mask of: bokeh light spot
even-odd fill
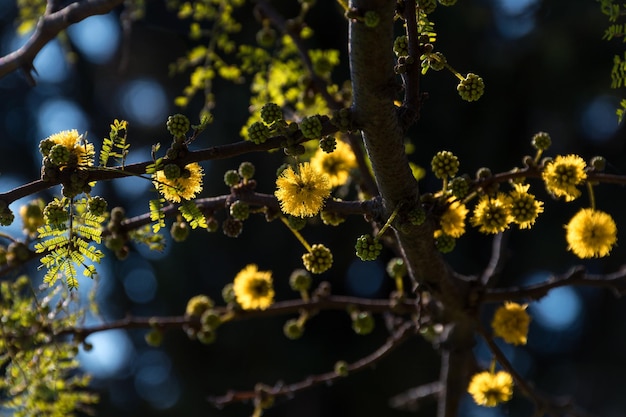
[[[156,81],[149,79],[139,79],[125,83],[120,89],[122,108],[124,115],[130,122],[134,122],[146,126],[153,126],[165,123],[168,108],[166,95],[161,85]]]
[[[386,274],[385,269],[381,262],[377,261],[363,261],[356,259],[350,264],[347,273],[347,285],[348,289],[352,294],[365,297],[372,296],[378,292],[381,287]]]
[[[98,378],[106,379],[115,377],[127,371],[135,355],[133,345],[126,333],[122,330],[111,330],[107,331],[95,333],[87,337],[87,342],[94,346],[90,351],[80,350],[78,356],[82,368],[87,372]]]
[[[118,47],[121,35],[118,20],[111,13],[104,15],[98,15],[90,17],[68,28],[68,33],[71,40],[88,61],[98,64],[106,63],[114,54]]]
[[[37,118],[38,130],[38,134],[37,143],[41,140],[55,133],[65,130],[77,129],[80,135],[88,130],[88,125],[87,118],[82,109],[77,106],[74,102],[63,99],[51,99],[45,101],[38,110]]]
[[[611,137],[618,127],[618,120],[616,114],[616,110],[618,106],[615,98],[607,96],[598,96],[587,104],[582,113],[581,122],[581,126],[586,136],[595,141],[603,141]]]

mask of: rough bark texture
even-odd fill
[[[418,183],[413,178],[404,149],[404,136],[398,110],[394,103],[398,89],[398,79],[393,70],[393,20],[396,2],[387,0],[352,0],[350,6],[361,14],[370,11],[376,12],[380,18],[379,24],[373,28],[355,20],[350,23],[350,61],[353,92],[353,118],[362,129],[364,144],[369,155],[387,218],[400,203],[409,209],[419,203]],[[466,313],[467,283],[454,273],[434,246],[433,238],[434,226],[431,220],[419,227],[403,225],[402,231],[396,231],[396,237],[405,258],[410,274],[416,285],[429,291],[442,304],[446,318],[451,324],[447,326],[442,348],[442,363],[441,378],[444,388],[440,395],[438,417],[454,417],[457,413],[458,403],[467,385],[467,373],[472,362],[471,347],[473,343],[473,321]]]

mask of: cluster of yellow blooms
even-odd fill
[[[468,391],[472,396],[476,403],[483,406],[492,407],[511,399],[513,392],[513,379],[510,373],[505,371],[500,371],[496,372],[492,369],[489,371],[485,371],[475,374],[470,381]],[[507,302],[497,309],[494,315],[491,325],[495,336],[502,338],[506,342],[515,345],[525,345],[527,341],[528,330],[530,321],[530,317],[526,311],[527,305],[522,305],[512,302]]]
[[[272,275],[271,271],[259,271],[256,264],[249,264],[236,275],[233,284],[233,291],[237,302],[244,310],[259,309],[263,310],[269,307],[273,302],[275,293],[273,287]]]
[[[201,167],[198,163],[192,163],[185,166],[183,173],[180,177],[173,179],[168,179],[163,170],[159,170],[154,174],[155,186],[167,201],[178,203],[182,200],[188,200],[193,198],[202,191],[202,187],[203,171]]]

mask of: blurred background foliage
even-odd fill
[[[588,160],[595,155],[605,155],[610,173],[626,174],[625,132],[615,115],[620,93],[609,88],[613,54],[621,54],[621,41],[601,41],[607,21],[593,0],[460,0],[455,7],[439,7],[432,15],[438,35],[437,48],[459,72],[480,74],[486,82],[486,94],[475,104],[460,100],[455,89],[457,81],[448,71],[429,72],[421,84],[429,95],[417,124],[407,134],[415,149],[410,160],[426,168],[438,149],[452,150],[461,160],[461,172],[473,173],[484,165],[497,172],[520,166],[522,155],[531,154],[530,137],[538,131],[550,132],[554,144],[549,154],[578,153]],[[167,67],[196,43],[187,39],[187,23],[179,21],[161,2],[148,2],[145,19],[133,24],[130,36],[124,36],[117,12],[90,18],[68,29],[66,42],[52,41],[35,60],[37,86],[32,87],[19,72],[0,79],[0,192],[38,178],[41,160],[37,146],[40,140],[60,130],[77,129],[98,145],[115,118],[129,120],[130,162],[149,160],[151,144],[169,142],[165,124],[168,115],[181,111],[172,104],[187,83],[187,74],[171,77]],[[255,383],[297,382],[310,374],[330,371],[337,360],[354,361],[376,349],[387,337],[381,318],[375,332],[367,337],[353,334],[347,313],[325,311],[308,322],[303,338],[292,342],[283,337],[282,326],[289,317],[230,323],[220,328],[217,341],[209,347],[188,339],[182,331],[167,333],[162,348],[147,347],[143,331],[108,331],[88,337],[94,348],[79,355],[85,370],[94,375],[94,388],[104,393],[96,409],[98,416],[249,416],[252,407],[237,405],[222,410],[209,407],[206,397],[223,394],[228,389],[251,389]],[[248,262],[273,271],[278,300],[298,297],[287,287],[290,270],[299,267],[302,249],[286,228],[253,215],[238,239],[197,231],[183,245],[169,242],[164,253],[150,253],[136,246],[127,260],[118,262],[111,253],[100,268],[97,297],[106,320],[132,316],[181,315],[190,296],[203,292],[219,300],[222,287]],[[533,318],[527,347],[503,347],[519,371],[546,393],[572,396],[580,406],[605,417],[624,415],[626,399],[623,394],[626,338],[625,303],[606,291],[586,288],[561,288],[529,307]],[[267,410],[266,416],[403,416],[411,413],[389,409],[389,398],[412,387],[438,379],[438,357],[428,342],[415,337],[373,368],[328,387],[318,387]],[[550,200],[539,181],[530,188],[547,205],[532,231],[510,232],[507,264],[499,284],[505,286],[536,282],[581,262],[566,250],[563,226],[587,197],[568,205]],[[365,263],[354,256],[354,240],[369,228],[361,218],[352,218],[337,229],[311,224],[302,232],[312,242],[325,243],[333,252],[337,263],[320,278],[331,282],[334,293],[379,298],[387,297],[394,284],[385,274],[384,265],[394,254],[386,250],[378,261]],[[216,81],[215,121],[193,146],[200,148],[238,141],[240,128],[248,119],[249,86]],[[313,48],[338,48],[342,63],[332,74],[335,83],[348,79],[347,24],[336,2],[319,0],[306,19],[316,35],[307,43]],[[260,191],[273,193],[276,168],[283,162],[282,154],[259,154],[202,163],[206,173],[204,196],[229,193],[222,180],[223,173],[245,160],[255,162]],[[148,182],[132,178],[97,184],[95,194],[106,196],[110,206],[124,206],[129,217],[149,211],[147,201],[154,197]],[[461,273],[477,273],[489,260],[490,239],[470,229],[447,258]],[[28,39],[16,35],[14,0],[0,0],[0,54],[11,52]],[[626,199],[621,188],[607,185],[596,188],[598,208],[612,214],[619,227],[626,224]],[[532,407],[518,394],[512,402],[495,409],[478,408],[465,398],[461,416],[528,416]],[[610,272],[624,263],[626,249],[619,245],[608,259],[585,261],[590,272]],[[259,27],[247,4],[235,15],[243,24],[241,39],[252,44]],[[196,98],[184,111],[194,121],[203,104]],[[475,352],[483,366],[491,360],[485,345],[478,343]],[[440,183],[429,173],[421,183],[423,190],[436,190]],[[275,2],[288,18],[297,12],[297,5]],[[33,265],[25,270],[38,285],[42,276]],[[415,415],[433,416],[434,405],[426,406]],[[80,291],[87,293],[92,283],[83,279]],[[43,196],[48,200],[60,190],[54,188]],[[34,196],[13,203],[14,210]],[[8,230],[20,234],[18,222]],[[85,325],[98,323],[91,316]]]

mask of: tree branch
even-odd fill
[[[119,5],[122,4],[123,0],[84,0],[82,1],[73,3],[55,12],[51,12],[55,7],[48,7],[45,15],[39,21],[35,31],[24,46],[0,59],[0,78],[19,69],[23,70],[28,80],[34,85],[35,82],[32,76],[32,71],[36,72],[33,62],[36,56],[47,43],[56,38],[59,33],[68,27],[85,19],[91,16],[105,14],[109,12]]]

